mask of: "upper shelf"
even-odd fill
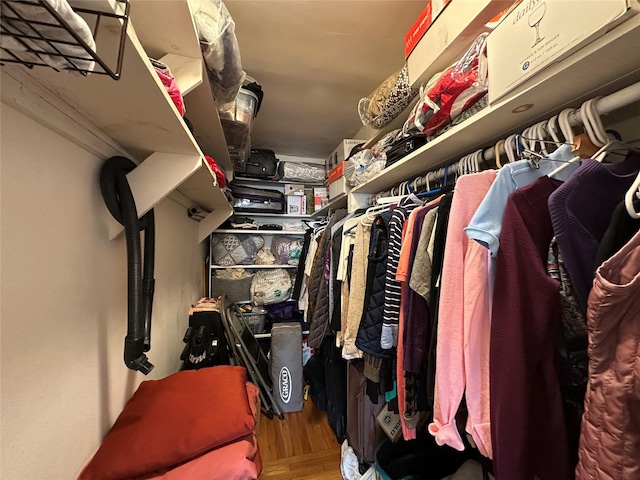
[[[312,214],[312,218],[317,218],[322,217],[326,215],[330,212],[342,208],[346,208],[348,196],[346,194],[342,194],[329,201],[327,205],[321,209],[316,211]]]
[[[576,106],[588,98],[609,94],[640,79],[640,15],[636,15],[562,61],[554,64],[538,74],[502,100],[478,113],[381,172],[369,181],[354,188],[350,194],[375,194],[405,180],[410,180],[428,171],[459,159],[465,154],[490,145],[498,139],[541,120],[545,119],[569,105]]]
[[[199,224],[200,241],[234,212],[215,181],[215,177],[202,159],[203,153],[170,98],[151,64],[135,29],[137,18],[148,39],[147,28],[155,27],[155,36],[147,48],[155,55],[161,54],[159,44],[169,42],[173,46],[166,53],[189,56],[202,65],[198,43],[186,0],[159,2],[133,0],[125,43],[122,73],[118,82],[104,75],[83,76],[57,72],[48,68],[36,68],[27,70],[20,66],[10,65],[3,67],[9,74],[16,69],[21,69],[16,78],[25,73],[39,86],[50,91],[98,129],[121,145],[141,165],[127,175],[140,216],[176,189],[186,196],[195,204],[213,213]],[[120,39],[117,29],[102,28],[98,37],[99,49],[114,52]],[[122,7],[111,0],[92,0],[91,5],[97,9],[119,11]],[[113,225],[111,237],[120,231],[121,227]],[[156,16],[146,14],[155,8]],[[163,30],[165,24],[174,24],[167,30]],[[74,6],[87,4],[75,1]],[[222,143],[226,152],[223,136]]]

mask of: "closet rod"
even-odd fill
[[[607,96],[599,98],[595,104],[598,115],[604,115],[640,101],[640,82],[637,82]],[[389,190],[380,193],[375,197],[385,196],[396,189],[401,190],[403,184],[423,185],[426,181],[426,174],[415,178],[411,181],[406,181],[396,185]],[[581,106],[566,118],[571,126],[576,126],[584,123],[582,117]],[[479,150],[486,161],[495,160],[495,147],[489,147],[491,148]],[[448,163],[452,168],[448,174],[455,173],[457,161]],[[440,176],[444,171],[443,167],[431,169],[428,173],[440,172]],[[504,141],[500,146],[499,150],[501,155],[505,153],[505,148]],[[437,177],[430,180],[440,179]],[[535,125],[544,122],[537,122]],[[461,160],[464,156],[459,157]]]
[[[637,82],[607,96],[600,98],[596,103],[596,107],[598,115],[604,115],[637,102],[640,102],[640,82]],[[569,117],[569,121],[572,127],[582,124],[582,117],[581,108],[576,108],[574,114]],[[492,147],[483,151],[483,155],[486,160],[495,160],[495,155],[494,148]],[[504,145],[500,145],[500,154],[505,154]]]

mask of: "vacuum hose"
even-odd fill
[[[104,203],[112,215],[125,229],[127,256],[128,286],[128,315],[127,332],[124,345],[124,360],[127,367],[147,375],[154,367],[143,353],[150,350],[151,319],[154,289],[154,277],[155,229],[153,208],[139,220],[134,198],[125,175],[136,167],[135,163],[124,157],[116,156],[108,159],[100,170],[100,186]],[[145,231],[144,244],[144,258],[141,252],[141,231]]]

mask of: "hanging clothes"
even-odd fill
[[[340,209],[333,214],[322,235],[318,246],[318,250],[310,278],[309,289],[309,305],[308,322],[310,325],[310,332],[308,338],[308,343],[311,348],[319,348],[326,335],[330,332],[329,323],[329,302],[328,300],[330,259],[329,254],[331,243],[331,227],[347,215],[346,209]]]
[[[455,421],[455,417],[466,389],[467,393],[467,408],[469,413],[468,430],[483,455],[491,458],[491,441],[489,421],[489,367],[490,317],[488,298],[488,260],[486,254],[475,247],[469,256],[469,240],[463,229],[468,224],[496,178],[496,171],[490,170],[481,173],[463,176],[457,181],[448,224],[441,285],[436,355],[436,371],[433,421],[428,428],[440,446],[446,444],[460,451],[465,449]]]
[[[389,226],[388,265],[386,276],[386,287],[384,303],[384,322],[381,334],[380,344],[383,349],[390,349],[397,346],[397,327],[400,313],[401,291],[400,283],[395,278],[397,272],[401,243],[402,231],[402,227],[411,212],[423,203],[415,195],[411,195],[403,200],[399,206],[395,208]]]
[[[368,262],[368,250],[370,242],[371,224],[363,223],[367,218],[363,218],[358,223],[356,227],[351,273],[350,289],[349,293],[347,318],[343,333],[343,341],[344,343],[342,353],[343,358],[349,360],[358,358],[362,358],[362,353],[356,346],[355,342],[364,309],[365,296]]]
[[[570,145],[563,145],[548,156],[548,160],[541,160],[538,169],[532,168],[528,161],[522,160],[507,164],[499,170],[496,178],[489,191],[471,219],[465,230],[469,238],[476,240],[491,251],[492,256],[496,256],[500,245],[500,234],[507,200],[510,194],[518,189],[530,184],[539,178],[547,175],[573,158]],[[569,178],[578,167],[577,163],[566,166],[555,178],[563,181]]]
[[[377,216],[372,225],[368,256],[367,279],[365,290],[365,304],[355,343],[357,348],[370,356],[380,358],[388,358],[391,353],[382,349],[380,340],[383,322],[383,312],[385,300],[387,262],[388,260],[389,224],[391,217],[395,214],[391,211],[386,211]],[[365,371],[365,376],[369,372]]]
[[[618,204],[613,213],[608,227],[603,236],[597,251],[594,272],[606,261],[622,248],[640,229],[640,219],[635,219],[629,216],[624,201]]]
[[[586,311],[587,300],[593,281],[593,268],[599,244],[610,222],[615,207],[624,199],[624,195],[635,179],[640,169],[640,155],[631,155],[622,162],[615,164],[604,164],[588,158],[568,181],[551,196],[549,204],[554,230],[581,308]]]
[[[491,419],[494,471],[498,479],[534,480],[535,476],[545,480],[569,480],[572,476],[561,397],[554,356],[554,340],[559,321],[560,309],[557,283],[547,275],[547,255],[553,232],[547,202],[550,195],[562,184],[559,180],[543,177],[532,184],[511,194],[506,204],[497,260],[491,329],[490,373]]]
[[[640,427],[638,406],[640,402],[640,234],[638,232],[631,241],[597,270],[593,288],[589,296],[587,316],[588,321],[590,361],[589,366],[589,382],[585,403],[579,454],[580,461],[576,469],[576,480],[588,480],[596,478],[606,478],[612,480],[626,480],[640,478]]]

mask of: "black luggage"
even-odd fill
[[[411,136],[400,139],[394,142],[386,153],[386,161],[385,168],[395,163],[427,143],[427,137]]]
[[[335,347],[335,335],[328,335],[323,341],[321,348],[324,360],[327,398],[327,413],[328,421],[334,432],[339,442],[342,443],[346,435],[347,415],[347,394],[346,390],[347,376],[347,366],[346,362],[341,355],[341,350]]]
[[[272,150],[264,149],[251,149],[249,158],[248,158],[243,176],[265,179],[271,179],[275,178],[277,174],[278,160],[275,154]]]
[[[364,374],[364,363],[360,359],[349,362],[348,370],[347,403],[348,407],[347,418],[347,438],[361,464],[374,464],[376,447],[386,437],[384,432],[377,422],[377,416],[386,404],[384,394],[379,394],[375,405],[366,393],[367,380]]]
[[[233,205],[235,212],[258,213],[271,213],[284,214],[285,210],[285,198],[283,193],[276,190],[262,189],[232,185],[232,193],[234,200]]]

